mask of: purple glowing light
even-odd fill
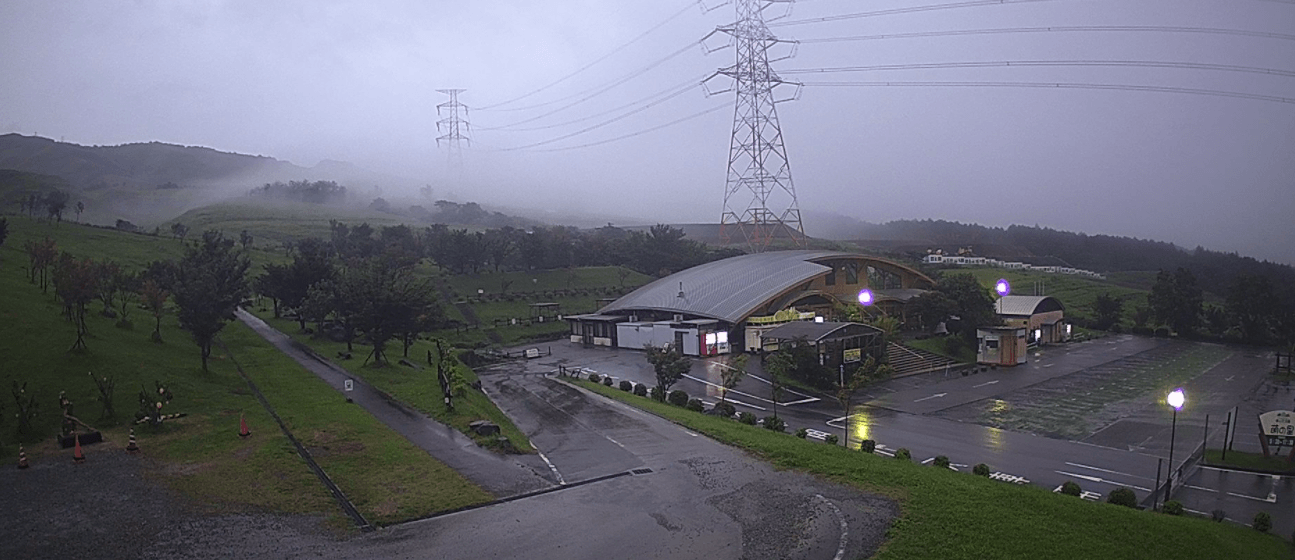
[[[864,289],[859,292],[858,297],[858,301],[861,305],[868,306],[872,304],[874,300],[873,293],[868,289]]]
[[[996,293],[1000,296],[1007,296],[1010,292],[1010,285],[1006,279],[999,279],[996,283],[995,287]]]

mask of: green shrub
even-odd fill
[[[766,416],[763,421],[763,426],[767,429],[777,432],[781,432],[785,431],[785,422],[782,418],[775,416]]]
[[[682,407],[686,406],[689,400],[689,396],[684,390],[674,390],[669,393],[668,399],[671,404]]]
[[[934,458],[932,465],[939,468],[949,468],[950,464],[950,459],[946,456],[941,455]]]
[[[802,427],[795,432],[795,436],[802,439],[806,439],[808,434],[807,433],[807,429]]]
[[[1253,519],[1252,526],[1255,530],[1262,532],[1268,532],[1272,527],[1272,519],[1270,514],[1265,511],[1261,511],[1256,513]]]
[[[665,398],[665,393],[659,386],[655,386],[650,389],[650,398],[660,402],[664,402]]]
[[[1082,488],[1076,483],[1072,481],[1067,481],[1061,485],[1060,493],[1066,495],[1079,497],[1082,492]]]
[[[863,439],[860,446],[860,451],[867,453],[874,453],[876,446],[875,440],[867,439]]]
[[[619,384],[619,389],[627,392],[632,391],[634,387],[633,383],[627,380],[622,380]]]
[[[602,381],[605,386],[612,386],[614,383],[613,379],[609,376],[608,377],[604,377]]]
[[[1216,522],[1223,522],[1226,518],[1226,514],[1225,510],[1220,509],[1216,509],[1211,512],[1211,519]]]
[[[643,384],[638,384],[633,386],[633,394],[638,395],[636,396],[646,397],[648,394],[647,386]]]
[[[1170,515],[1178,516],[1184,514],[1185,508],[1181,502],[1174,500],[1169,500],[1164,503],[1161,508],[1161,512]]]
[[[1137,507],[1137,500],[1135,492],[1131,489],[1126,487],[1122,487],[1111,490],[1108,495],[1107,502],[1112,504],[1135,508]]]
[[[757,418],[753,413],[743,411],[739,416],[739,422],[750,425],[755,425],[757,421]]]
[[[894,458],[909,461],[907,460],[911,460],[911,452],[906,448],[898,448],[894,454]]]
[[[731,419],[736,412],[734,405],[727,402],[716,403],[711,412],[716,415]]]
[[[988,465],[983,463],[981,463],[974,466],[972,471],[974,475],[988,477],[991,473],[990,469]]]
[[[839,441],[838,437],[834,434],[828,434],[824,440],[826,444],[833,445],[837,445]]]
[[[686,409],[698,412],[704,412],[704,406],[703,402],[699,399],[693,398],[694,399],[689,399],[686,405]]]
[[[601,376],[600,378],[600,374],[592,373],[588,375],[588,380],[592,382],[596,383],[600,382]]]

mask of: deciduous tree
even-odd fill
[[[234,319],[236,310],[248,294],[246,273],[250,264],[246,256],[234,251],[234,241],[226,238],[218,231],[210,230],[203,233],[202,239],[188,248],[179,268],[180,272],[174,296],[179,309],[178,315],[182,328],[189,331],[200,350],[203,370],[208,371],[208,360],[214,338],[227,322]]]
[[[1124,304],[1120,298],[1111,296],[1108,292],[1104,292],[1096,297],[1094,304],[1094,321],[1093,326],[1100,330],[1109,330],[1120,321]]]
[[[164,289],[153,279],[147,279],[142,284],[140,293],[145,305],[149,310],[155,320],[155,327],[151,337],[154,342],[161,343],[160,326],[161,320],[164,315],[166,301],[170,296],[169,292]]]
[[[692,361],[671,343],[661,347],[649,345],[645,346],[647,360],[653,367],[657,382],[659,400],[664,400],[665,395],[669,392],[670,388],[681,379],[683,375],[691,369]]]
[[[1185,268],[1180,267],[1171,274],[1165,271],[1160,271],[1148,297],[1148,302],[1152,313],[1156,320],[1168,325],[1179,335],[1190,335],[1199,324],[1203,300],[1202,291],[1197,285],[1195,276]]]

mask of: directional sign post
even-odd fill
[[[1291,460],[1295,460],[1295,412],[1278,410],[1264,413],[1259,416],[1261,446],[1266,457],[1271,456],[1270,448],[1275,447],[1279,450],[1283,447],[1292,447]]]
[[[350,394],[354,388],[354,381],[348,378],[344,380],[344,391],[348,394],[346,399],[348,403],[353,402]]]

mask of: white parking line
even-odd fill
[[[1231,496],[1243,498],[1266,503],[1275,503],[1275,496],[1269,496],[1274,499],[1270,500],[1266,498],[1260,498],[1243,494],[1231,492],[1226,493]]]
[[[1127,487],[1143,491],[1144,492],[1150,492],[1152,491],[1148,488],[1122,482],[1104,479],[1099,477],[1084,475],[1062,471],[1053,471],[1059,474],[1093,482],[1108,484],[1110,485]]]
[[[1101,472],[1136,478],[1150,478],[1106,469],[1070,462],[1065,462],[1066,465]]]
[[[540,453],[537,449],[537,453],[541,458],[547,465],[551,470],[557,479],[560,485],[565,485],[566,483],[564,479],[561,474],[552,462],[541,452]]]
[[[1218,490],[1189,484],[1183,485],[1188,488],[1215,493],[1219,492]]]

